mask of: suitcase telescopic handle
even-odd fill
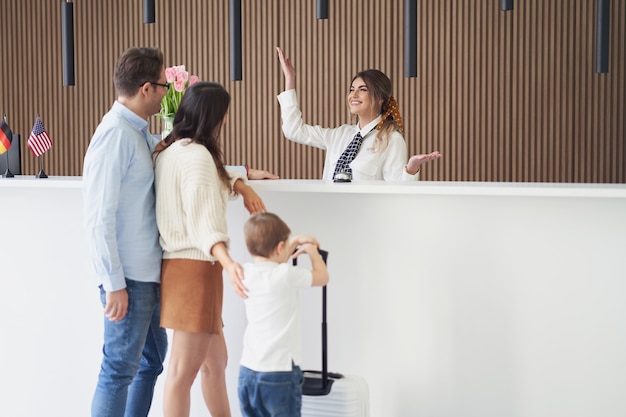
[[[325,284],[322,288],[322,325],[321,323],[322,331],[322,388],[325,390],[328,384],[328,376],[327,333],[327,287]],[[327,265],[328,251],[323,250],[318,248],[318,252],[319,252],[325,264]],[[296,266],[297,264],[297,258],[293,258],[293,265]]]
[[[328,378],[327,337],[327,287],[325,284],[322,288],[322,388],[325,390],[328,384]],[[325,263],[327,263],[328,253],[327,251],[319,250],[319,252]]]

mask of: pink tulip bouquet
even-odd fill
[[[161,117],[173,117],[178,109],[183,96],[187,88],[195,83],[200,79],[194,75],[190,76],[184,65],[180,65],[166,68],[165,73],[167,82],[170,86],[166,95],[162,100],[160,113]]]

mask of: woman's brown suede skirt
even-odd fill
[[[219,262],[212,263],[208,261],[185,259],[164,259],[162,263],[161,282],[161,327],[190,332],[219,334],[223,329],[222,314],[223,290],[222,268]]]

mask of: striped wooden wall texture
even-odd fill
[[[418,0],[418,78],[404,78],[403,0],[330,0],[329,20],[315,19],[315,0],[242,0],[243,81],[230,81],[229,28],[229,4],[227,0],[156,0],[156,24],[143,24],[142,0],[74,0],[76,87],[62,87],[60,2],[45,0],[1,0],[0,11],[4,36],[0,48],[0,111],[6,112],[13,131],[22,135],[23,174],[34,175],[40,166],[24,145],[38,113],[53,139],[53,149],[42,158],[48,175],[81,175],[83,157],[94,129],[115,98],[112,80],[113,64],[124,49],[131,46],[157,46],[165,52],[167,65],[185,64],[192,73],[224,84],[233,97],[223,146],[228,164],[247,164],[278,173],[283,178],[321,178],[324,152],[287,141],[282,137],[279,108],[275,96],[283,89],[283,79],[274,49],[281,45],[294,62],[298,73],[297,89],[306,122],[330,127],[353,121],[345,108],[345,96],[353,73],[366,68],[379,68],[391,77],[405,122],[406,136],[410,154],[441,150],[443,158],[428,165],[422,172],[422,180],[626,183],[626,105],[626,0],[611,1],[610,66],[608,75],[594,73],[596,0],[517,0],[512,12],[500,12],[500,0]],[[152,132],[160,131],[157,118],[152,118]]]

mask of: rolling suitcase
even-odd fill
[[[327,353],[327,328],[326,311],[327,289],[325,285],[322,289],[322,371],[316,371],[304,370],[303,394],[302,401],[302,417],[369,417],[369,391],[367,382],[362,377],[354,375],[344,375],[337,373],[329,373],[327,369],[328,358]],[[328,252],[320,250],[323,261],[327,262]],[[297,265],[297,260],[293,259],[293,264]]]

